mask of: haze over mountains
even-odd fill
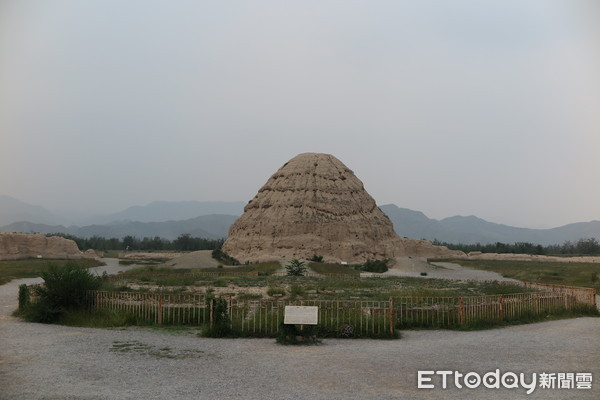
[[[184,233],[188,233],[193,236],[216,239],[226,237],[229,226],[243,213],[244,202],[200,202],[196,201],[176,202],[154,202],[144,206],[134,206],[117,213],[89,218],[79,226],[71,225],[63,218],[52,213],[41,206],[36,206],[5,196],[0,196],[0,232],[21,232],[66,233],[81,237],[99,236],[120,238],[129,235],[142,238],[158,236],[171,240]],[[424,213],[388,204],[380,207],[390,218],[397,233],[403,237],[443,241],[449,243],[482,244],[500,242],[508,243],[521,242],[528,242],[545,245],[557,244],[591,237],[600,238],[600,221],[582,222],[549,229],[532,229],[515,227],[489,222],[474,216],[456,216],[439,220],[428,218]]]
[[[474,216],[455,216],[439,220],[429,218],[421,212],[399,207],[393,204],[379,206],[393,222],[396,232],[401,236],[431,240],[437,239],[442,242],[472,244],[478,243],[485,244],[499,242],[507,243],[524,242],[545,245],[561,244],[567,241],[576,241],[582,238],[600,238],[600,221],[583,222],[570,224],[550,229],[538,229],[522,228],[489,222]]]

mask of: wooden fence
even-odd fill
[[[318,306],[318,328],[323,336],[342,337],[388,337],[394,335],[394,330],[419,327],[438,328],[457,328],[480,324],[499,322],[577,310],[583,306],[595,306],[595,290],[591,289],[553,286],[553,290],[543,287],[547,291],[515,294],[460,297],[398,297],[383,301],[341,300],[238,300],[225,295],[231,327],[235,334],[249,336],[276,336],[283,321],[285,305]],[[129,313],[139,319],[160,325],[191,325],[196,326],[213,323],[213,302],[200,294],[175,294],[93,291],[89,296],[91,308],[101,308]]]
[[[318,273],[309,271],[305,271],[302,276],[305,277],[310,277],[323,278],[325,277],[332,278],[332,277],[344,279],[360,279],[361,275],[357,273],[356,274],[350,273]],[[270,275],[280,277],[289,276],[287,271],[276,271]],[[385,276],[388,277],[390,276]]]
[[[106,291],[89,291],[90,307],[128,313],[140,320],[154,323],[158,325],[201,325],[209,322],[209,308],[206,304],[205,296],[201,294],[174,294]]]
[[[538,290],[556,293],[565,293],[576,298],[579,302],[592,305],[596,305],[596,290],[592,288],[585,288],[572,286],[568,286],[549,284],[536,283],[528,282],[523,282],[524,287]]]

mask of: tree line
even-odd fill
[[[106,238],[98,236],[94,236],[87,238],[82,238],[68,234],[58,233],[56,234],[50,234],[47,236],[60,236],[75,241],[80,250],[84,251],[90,249],[105,251],[110,250],[117,250],[124,251],[128,250],[147,251],[187,251],[210,250],[220,249],[225,239],[210,239],[193,237],[189,234],[181,234],[174,240],[165,239],[157,236],[151,237],[145,237],[141,239],[130,235],[122,238]]]
[[[174,240],[165,239],[158,236],[139,238],[130,235],[122,238],[106,238],[98,236],[94,236],[87,238],[81,238],[70,234],[56,233],[47,236],[61,236],[76,242],[79,248],[84,251],[90,249],[105,251],[109,250],[168,251],[192,251],[221,249],[225,239],[210,239],[193,237],[189,234],[181,234]],[[545,246],[528,242],[503,243],[499,242],[488,244],[478,243],[474,244],[452,243],[444,242],[434,239],[433,244],[447,247],[453,250],[459,250],[466,253],[478,251],[485,253],[502,253],[548,255],[600,255],[600,242],[595,238],[582,238],[576,242],[566,241],[561,245],[557,244]]]
[[[459,250],[467,253],[477,251],[484,253],[503,253],[524,254],[547,255],[600,255],[600,242],[595,238],[582,238],[576,242],[566,241],[561,245],[557,244],[545,246],[527,242],[504,243],[500,242],[489,244],[461,244],[463,243],[456,244],[438,241],[437,239],[432,242],[437,245],[445,246],[453,250]]]

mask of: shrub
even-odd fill
[[[217,279],[213,281],[213,286],[218,287],[226,287],[228,286],[228,282],[226,280],[222,279]]]
[[[354,328],[352,325],[346,324],[344,325],[343,325],[340,331],[339,336],[343,338],[350,338],[354,336]]]
[[[382,273],[388,271],[388,267],[389,259],[379,260],[372,260],[368,259],[362,266],[360,269],[364,271],[369,272]]]
[[[22,284],[19,286],[18,303],[18,310],[20,311],[24,311],[29,307],[30,303],[30,292],[29,288],[26,284]]]
[[[87,292],[96,289],[100,286],[101,282],[99,278],[93,275],[86,269],[73,262],[69,262],[62,268],[52,264],[49,265],[47,270],[42,272],[42,277],[44,280],[44,284],[33,288],[34,295],[39,299],[34,303],[30,304],[25,313],[26,319],[36,322],[51,323],[56,322],[65,311],[70,310],[83,309],[87,308]]]
[[[302,286],[298,285],[292,285],[290,288],[290,293],[292,297],[301,296],[305,294],[304,289]]]
[[[237,294],[237,299],[240,300],[257,300],[262,298],[262,294],[258,293],[253,293],[241,292]]]
[[[280,287],[269,287],[267,291],[267,295],[272,296],[277,295],[275,294],[285,295],[286,293],[285,289]]]
[[[320,263],[323,262],[323,256],[314,254],[312,258],[309,259],[309,261],[316,262]]]
[[[306,267],[304,261],[301,261],[297,259],[292,259],[286,267],[288,277],[289,276],[304,276],[304,275],[306,271]]]
[[[212,337],[214,338],[231,336],[232,332],[230,319],[229,317],[227,301],[223,298],[216,298],[212,296],[207,296],[206,299],[207,304],[210,308],[212,302],[213,318],[213,324],[211,328],[210,326],[202,331],[202,336],[207,337]]]
[[[317,338],[318,332],[318,327],[315,325],[304,325],[302,330],[296,325],[281,323],[276,342],[280,344],[291,345],[309,345],[321,343],[321,339]]]
[[[213,258],[218,261],[224,264],[229,265],[239,265],[240,263],[238,260],[224,252],[220,249],[216,249],[211,252]]]

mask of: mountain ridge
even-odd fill
[[[119,212],[95,218],[91,223],[72,225],[41,206],[35,206],[7,196],[0,195],[0,232],[14,232],[68,233],[77,236],[90,236],[95,234],[108,237],[122,237],[130,234],[137,237],[168,235],[165,239],[174,238],[183,233],[202,235],[207,238],[221,238],[227,236],[228,228],[243,211],[246,202],[204,202],[196,201],[178,202],[160,201],[152,202],[144,206],[133,206]],[[386,204],[378,207],[393,221],[394,229],[399,236],[419,239],[436,240],[449,243],[484,244],[499,242],[507,243],[524,242],[546,245],[551,245],[593,237],[600,239],[600,221],[578,222],[547,229],[517,227],[490,222],[473,215],[447,217],[440,220],[429,218],[423,212],[399,207],[394,204]],[[211,223],[208,219],[195,219],[207,215],[213,215]]]
[[[62,233],[84,238],[88,238],[94,236],[122,238],[126,236],[132,236],[141,238],[158,236],[172,241],[182,234],[190,234],[191,236],[209,239],[218,239],[227,237],[228,228],[239,217],[232,215],[211,214],[180,221],[150,222],[128,221],[104,225],[71,226],[38,224],[25,221],[18,222],[0,227],[0,232],[44,233],[42,234]]]
[[[401,236],[414,237],[451,243],[474,244],[478,243],[485,244],[499,242],[507,243],[524,242],[545,245],[561,244],[567,241],[576,241],[582,238],[595,237],[600,239],[600,221],[579,222],[548,229],[523,228],[490,222],[475,216],[457,216],[449,217],[439,220],[428,218],[425,214],[408,209],[401,208],[393,204],[379,206],[391,220],[397,233]],[[415,216],[420,217],[415,224]]]

